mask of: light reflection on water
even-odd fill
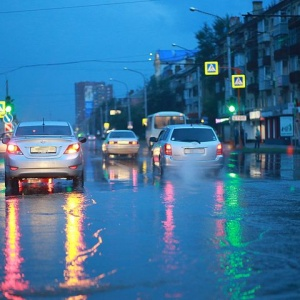
[[[258,178],[290,179],[291,180],[300,179],[300,155],[277,154],[273,153],[261,153],[257,154],[253,153],[232,153],[227,159],[227,163],[225,167],[226,171],[232,176],[236,174],[243,177]]]
[[[22,273],[22,264],[24,260],[21,253],[21,234],[19,224],[19,200],[16,198],[12,198],[6,202],[6,215],[5,246],[4,250],[5,262],[4,270],[5,270],[4,282],[0,284],[1,289],[6,299],[21,300],[25,298],[16,296],[11,291],[16,291],[20,292],[26,290],[29,286],[29,282],[25,278],[25,274]]]
[[[217,216],[216,221],[216,228],[214,240],[217,251],[219,266],[219,272],[223,273],[221,286],[223,290],[221,292],[225,295],[230,295],[230,299],[255,299],[255,293],[260,289],[259,285],[249,288],[247,281],[247,279],[254,275],[252,263],[246,251],[245,235],[242,223],[243,209],[241,205],[243,198],[240,187],[240,180],[239,178],[224,182],[220,180],[216,180],[216,187],[214,213]]]
[[[87,247],[84,240],[84,231],[85,203],[84,195],[80,193],[70,193],[66,195],[66,201],[63,208],[65,212],[65,268],[63,274],[64,282],[56,284],[47,283],[45,287],[41,289],[34,288],[34,282],[30,282],[21,267],[25,262],[24,253],[27,250],[22,247],[22,235],[19,223],[19,207],[21,199],[16,197],[11,197],[6,200],[6,211],[4,261],[4,278],[2,283],[0,283],[0,290],[6,299],[19,300],[24,300],[28,297],[42,296],[64,296],[70,300],[84,300],[88,298],[84,291],[89,292],[92,287],[95,290],[103,290],[104,286],[100,285],[101,281],[107,274],[102,273],[92,276],[86,272],[84,265],[87,259],[93,256],[98,252],[102,242],[100,229],[96,231],[93,235],[95,242],[92,246]],[[32,247],[39,249],[39,245],[32,245]],[[109,273],[109,275],[115,273],[115,269]],[[39,215],[50,220],[46,215],[41,215]],[[44,256],[48,253],[40,253]]]

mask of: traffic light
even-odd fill
[[[228,100],[227,105],[227,106],[229,113],[233,114],[236,113],[237,109],[236,108],[236,102],[234,98],[232,97]]]
[[[13,100],[8,96],[7,96],[5,101],[6,101],[5,109],[6,113],[14,114],[13,113],[13,102],[12,104]]]
[[[231,105],[228,106],[228,109],[230,113],[234,113],[236,110],[235,106],[231,104]]]

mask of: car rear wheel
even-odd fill
[[[84,174],[82,171],[82,174],[80,176],[73,178],[73,187],[76,189],[82,189],[84,186]]]
[[[5,173],[5,182],[6,192],[5,190],[6,195],[13,195],[18,193],[19,191],[19,183],[17,178],[12,178],[8,177]]]

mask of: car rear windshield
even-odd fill
[[[179,129],[174,129],[171,138],[172,141],[188,142],[192,142],[195,141],[200,143],[203,142],[215,141],[218,139],[217,138],[213,130],[209,128],[183,128]]]
[[[71,135],[71,131],[69,126],[65,126],[45,125],[44,126],[40,125],[41,126],[28,126],[18,127],[16,131],[16,136],[22,136],[27,135],[25,136],[31,135],[29,136],[40,135],[66,135],[70,136]]]
[[[109,137],[112,138],[135,138],[135,136],[133,132],[111,132]]]

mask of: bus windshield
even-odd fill
[[[168,125],[181,124],[185,124],[185,120],[183,116],[155,116],[154,128],[159,129],[161,129]]]

